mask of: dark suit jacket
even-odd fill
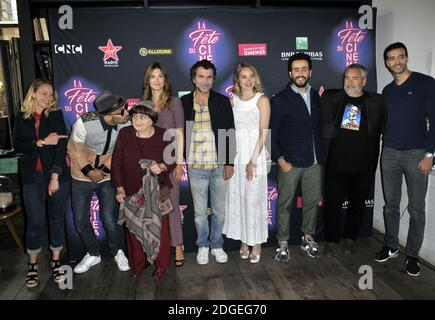
[[[370,168],[374,174],[377,166],[380,146],[380,136],[383,131],[386,110],[383,98],[380,94],[364,91],[365,106],[367,111],[367,118],[369,141],[368,139],[369,152],[368,156],[369,158]],[[324,150],[325,161],[327,160],[332,140],[337,135],[338,125],[338,113],[345,97],[345,91],[342,89],[331,89],[325,91],[321,98],[322,108],[321,106],[322,116],[322,134]]]
[[[315,149],[317,162],[321,164],[323,160],[321,144],[320,121],[320,98],[318,92],[312,87],[310,92],[311,114],[309,113],[304,100],[300,94],[294,92],[289,83],[283,90],[271,98],[271,119],[270,124],[272,141],[272,159],[276,162],[281,155],[294,166],[304,168],[311,166],[314,162],[314,157],[313,140]]]
[[[216,146],[216,150],[220,156],[218,159],[218,163],[233,165],[236,152],[235,130],[233,113],[231,105],[228,98],[218,93],[211,90],[209,96],[208,107],[210,115],[212,130],[214,134]],[[195,116],[195,112],[193,108],[193,92],[180,98],[181,100],[184,111],[185,125],[185,144],[184,157],[189,151],[189,147],[191,139],[191,135],[193,130],[193,123]],[[223,146],[223,142],[219,143],[219,137],[218,132],[219,129],[229,130],[228,135],[225,139],[225,143],[226,149],[225,153],[220,153],[219,144]],[[188,121],[192,121],[189,126]]]
[[[16,151],[23,154],[19,160],[21,180],[23,184],[29,184],[33,182],[36,171],[36,163],[39,154],[42,164],[44,176],[48,184],[53,171],[59,173],[59,183],[70,179],[70,171],[66,163],[66,148],[68,139],[60,139],[58,145],[46,145],[41,148],[37,147],[36,142],[37,140],[35,130],[35,125],[34,118],[24,119],[24,113],[18,112],[15,119],[13,139]],[[43,114],[40,121],[39,136],[41,139],[53,132],[63,135],[67,134],[63,115],[61,110],[57,110],[49,113],[48,118]]]

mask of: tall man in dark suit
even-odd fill
[[[272,142],[272,159],[278,163],[278,186],[279,196],[277,206],[277,239],[279,243],[275,259],[281,262],[287,262],[289,258],[288,245],[290,226],[290,209],[299,183],[301,184],[303,200],[303,220],[301,230],[303,234],[301,246],[311,258],[319,257],[318,245],[313,238],[316,230],[318,209],[321,195],[321,165],[322,160],[320,126],[320,102],[319,93],[308,84],[311,76],[312,63],[309,55],[297,53],[288,60],[288,70],[291,81],[285,88],[271,99],[271,119],[270,123]]]
[[[365,200],[373,183],[378,161],[380,137],[385,115],[385,106],[381,95],[362,90],[367,82],[367,72],[365,67],[359,64],[351,64],[345,68],[343,90],[326,90],[322,96],[322,130],[325,161],[325,205],[324,210],[325,236],[326,244],[324,252],[325,257],[332,257],[341,238],[344,238],[344,253],[349,254],[353,253],[355,249],[355,242],[359,235],[365,212]],[[345,220],[343,234],[341,228],[341,207],[347,196],[349,202]]]

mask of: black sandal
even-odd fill
[[[59,283],[63,281],[64,279],[63,275],[65,274],[60,271],[61,264],[60,266],[60,260],[51,260],[50,264],[53,273],[52,276],[54,282]]]
[[[178,267],[182,267],[184,265],[185,259],[176,259],[174,260],[175,262],[175,266]]]
[[[26,277],[25,282],[27,287],[29,288],[33,288],[37,286],[39,282],[38,277],[38,262],[34,263],[28,263],[29,267]]]
[[[178,267],[182,267],[184,264],[185,260],[184,258],[182,259],[174,259],[175,266]],[[180,245],[182,246],[183,257],[184,255],[184,245]]]

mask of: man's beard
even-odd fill
[[[304,78],[306,77],[297,77],[296,79],[291,78],[294,85],[300,88],[302,88],[306,87],[310,79],[310,77]],[[301,84],[296,81],[297,78],[298,78],[303,78],[306,80]]]
[[[354,88],[350,88],[344,87],[344,89],[347,95],[352,97],[356,97],[361,96],[363,92],[362,89],[362,87],[359,91],[358,88],[352,87]]]
[[[201,93],[205,94],[210,92],[211,88],[211,86],[203,85],[199,86],[196,86],[196,90],[200,92]]]
[[[389,70],[392,74],[402,74],[405,70],[406,65],[405,64],[401,64],[400,66],[399,64],[400,68],[399,71],[395,71],[396,68],[394,67],[390,67]]]
[[[115,125],[119,124],[123,124],[127,123],[130,119],[130,117],[126,117],[126,118],[120,121],[113,121],[113,117],[112,120],[113,124]]]

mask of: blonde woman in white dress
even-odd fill
[[[237,66],[234,74],[233,87],[234,96],[232,102],[235,123],[237,151],[234,167],[234,174],[229,183],[226,199],[226,213],[223,233],[229,238],[241,240],[240,255],[242,259],[248,259],[252,263],[259,263],[261,255],[261,244],[267,241],[268,235],[267,179],[267,169],[264,145],[269,125],[270,113],[270,105],[268,97],[263,95],[261,82],[257,70],[251,64],[242,63]]]

